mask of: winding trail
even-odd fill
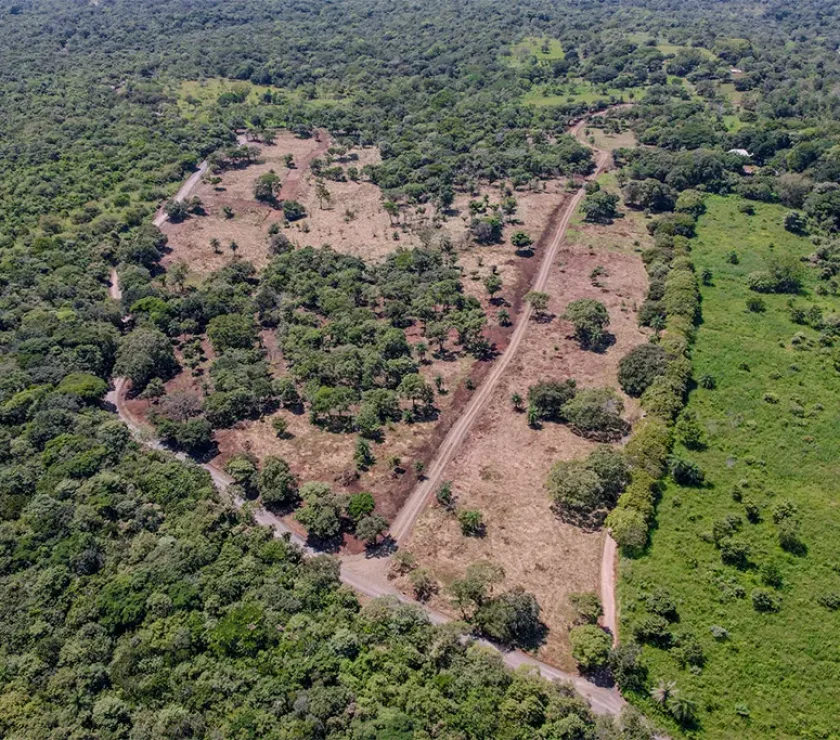
[[[445,468],[468,434],[523,340],[532,314],[532,306],[526,305],[520,313],[510,343],[441,444],[424,480],[414,490],[391,527],[391,536],[398,543],[405,540],[425,507],[432,492],[439,483]],[[581,676],[559,670],[518,650],[507,650],[485,639],[474,639],[477,643],[499,652],[505,664],[514,669],[524,666],[535,668],[544,678],[570,683],[589,703],[595,714],[618,715],[627,704],[617,689],[599,686]],[[341,582],[361,595],[368,598],[391,597],[424,609],[433,625],[451,622],[451,618],[403,595],[384,578],[371,574],[363,555],[342,558]],[[172,453],[159,439],[152,436],[127,409],[125,403],[128,382],[126,378],[114,377],[112,389],[105,398],[138,441],[151,450],[165,451],[182,461],[195,464],[185,453]],[[531,289],[538,292],[544,289],[571,220],[585,194],[581,188],[569,201]],[[272,528],[275,537],[284,538],[301,547],[307,557],[321,554],[290,528],[279,516],[260,506],[251,506],[251,513],[258,524]],[[609,588],[605,589],[605,566],[602,562],[601,584],[605,626],[610,630],[610,618],[615,621],[614,576],[607,577]],[[199,465],[208,472],[216,488],[228,495],[233,478],[209,462]],[[180,201],[190,196],[208,168],[206,159],[178,190],[175,199]],[[122,297],[117,270],[111,270],[109,296],[117,301]],[[597,177],[607,167],[608,153],[596,150],[596,168],[590,179]],[[161,207],[153,221],[157,227],[168,219]],[[577,136],[585,123],[585,118],[570,128],[570,133]],[[232,496],[233,504],[241,509],[246,503],[240,496]],[[614,575],[614,554],[613,550],[607,572]],[[610,613],[607,607],[606,590],[612,594]],[[604,553],[606,563],[608,545],[612,540],[607,536]]]

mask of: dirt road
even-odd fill
[[[422,481],[415,488],[390,528],[391,535],[397,543],[405,542],[433,493],[441,484],[443,474],[448,464],[465,439],[472,426],[483,410],[500,379],[513,359],[527,331],[532,312],[531,305],[526,305],[519,315],[507,349],[496,362],[484,381],[468,403],[462,415],[452,427],[440,446]],[[548,250],[544,256],[538,273],[531,289],[535,291],[544,291],[552,267],[556,261],[558,252],[565,236],[570,221],[585,195],[585,191],[581,188],[568,203]],[[610,157],[605,151],[597,154],[596,168],[591,178],[595,177],[603,171]],[[576,133],[582,122],[571,130]]]
[[[181,186],[173,198],[174,201],[180,202],[189,197],[201,181],[209,168],[209,162],[205,159],[199,164],[197,169]],[[157,212],[152,222],[155,226],[160,227],[168,220],[163,204]],[[237,135],[237,143],[241,145],[249,143],[244,134]]]

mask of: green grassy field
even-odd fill
[[[539,61],[552,61],[558,59],[563,59],[565,55],[561,44],[557,39],[542,37],[528,37],[515,45],[512,50],[512,61],[517,64],[521,64],[533,55]],[[547,50],[543,51],[545,45]]]
[[[600,100],[608,100],[612,97],[628,100],[633,95],[640,97],[644,92],[642,88],[632,88],[622,89],[612,88],[605,85],[596,85],[586,80],[574,80],[561,84],[555,83],[551,85],[536,85],[523,96],[523,102],[537,106],[559,105],[581,103],[590,104]]]
[[[766,312],[748,312],[746,275],[763,267],[770,252],[808,255],[814,248],[809,239],[788,234],[782,227],[785,208],[755,203],[755,216],[739,212],[740,198],[709,197],[707,214],[701,217],[692,255],[697,271],[712,270],[713,283],[702,288],[702,317],[693,354],[694,377],[714,376],[717,388],[693,390],[687,408],[696,414],[707,438],[707,449],[693,452],[677,445],[675,452],[698,463],[706,473],[706,486],[688,489],[669,482],[658,507],[658,521],[649,551],[636,560],[621,562],[622,632],[627,637],[645,609],[643,595],[664,586],[676,602],[679,622],[671,625],[672,633],[693,632],[707,657],[702,668],[681,667],[672,651],[645,646],[645,658],[653,685],[660,679],[675,680],[681,692],[698,703],[698,726],[692,731],[704,738],[840,738],[840,610],[831,611],[819,599],[840,592],[840,556],[836,545],[840,522],[840,375],[834,368],[831,347],[821,347],[816,330],[792,323],[786,295],[765,295]],[[721,552],[710,539],[714,522],[730,515],[740,518],[741,528],[734,538],[749,545],[749,564],[741,569],[722,564]],[[796,505],[806,552],[794,555],[779,547],[773,509],[785,501]],[[808,267],[804,291],[792,300],[800,307],[820,306],[826,315],[840,311],[840,298],[815,295],[816,271]],[[778,612],[757,612],[751,596],[761,588],[780,601]],[[767,564],[774,564],[782,578],[778,588],[767,584]],[[655,717],[658,713],[652,701],[643,696],[634,700]],[[746,506],[756,506],[761,520],[751,524]],[[712,626],[725,628],[729,637],[713,637]],[[727,258],[734,249],[740,262],[732,265]]]

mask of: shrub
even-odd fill
[[[577,613],[579,622],[586,624],[595,624],[600,616],[603,614],[603,610],[600,598],[597,593],[590,591],[570,594],[568,598]]]
[[[576,338],[583,348],[597,348],[602,346],[606,335],[605,331],[610,322],[609,314],[603,303],[592,299],[579,299],[568,304],[563,318],[573,323]]]
[[[621,417],[624,407],[620,398],[610,389],[587,389],[580,392],[564,406],[563,411],[565,417],[574,430],[583,436],[607,440],[620,438],[627,431],[627,425]]]
[[[466,536],[483,536],[486,526],[483,519],[483,514],[478,510],[473,510],[463,509],[458,512],[458,519],[462,533]]]
[[[698,464],[675,455],[669,458],[668,463],[669,472],[674,481],[681,485],[690,486],[699,486],[703,484],[705,477],[703,472]]]
[[[562,382],[549,380],[539,382],[528,389],[528,405],[534,409],[538,418],[546,420],[563,421],[563,410],[567,402],[575,396],[576,390],[576,382],[571,379]]]
[[[364,517],[373,512],[375,505],[375,501],[372,495],[368,492],[360,492],[351,496],[348,502],[347,509],[348,516],[356,523]]]
[[[573,627],[569,633],[569,638],[572,648],[572,655],[582,670],[587,671],[602,667],[607,663],[612,643],[611,637],[599,627],[591,624]]]
[[[288,221],[295,221],[304,218],[307,214],[305,207],[297,201],[293,200],[285,200],[282,205],[284,216]]]
[[[764,589],[755,589],[751,596],[752,605],[755,610],[761,612],[778,612],[781,606],[781,602],[779,598],[768,591]]]
[[[748,288],[761,293],[784,293],[793,294],[798,293],[801,287],[803,272],[800,263],[791,255],[774,255],[768,259],[765,270],[751,273],[747,278]]]
[[[629,395],[638,397],[648,388],[655,378],[663,374],[667,366],[667,356],[664,350],[659,346],[648,343],[633,348],[620,360],[619,367],[618,380],[623,390]]]

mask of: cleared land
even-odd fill
[[[253,143],[261,149],[258,163],[222,172],[218,184],[205,179],[194,192],[203,202],[206,213],[175,224],[168,222],[162,227],[170,242],[164,265],[182,262],[189,266],[194,282],[235,259],[247,259],[260,269],[268,263],[268,226],[282,222],[282,211],[254,200],[253,184],[259,175],[274,169],[283,182],[279,198],[297,199],[306,207],[308,216],[281,230],[297,245],[328,246],[369,261],[379,261],[399,247],[421,246],[425,240],[447,236],[457,250],[466,294],[479,298],[488,317],[487,337],[501,350],[511,329],[498,326],[497,314],[503,307],[514,316],[539,264],[539,255],[568,196],[563,180],[548,181],[513,193],[518,205],[506,222],[502,244],[476,246],[469,237],[470,201],[486,199],[492,205],[505,197],[504,186],[484,187],[474,194],[459,193],[448,212],[436,215],[430,206],[421,212],[405,209],[395,218],[385,212],[380,188],[366,181],[326,181],[331,200],[321,208],[309,162],[325,153],[331,143],[323,131],[316,138],[302,139],[280,131],[271,145]],[[427,461],[470,394],[464,383],[470,377],[477,384],[490,365],[463,354],[441,358],[429,354],[420,372],[434,388],[440,379],[442,391],[436,394],[437,415],[425,422],[391,424],[385,431],[384,442],[374,445],[375,464],[355,477],[353,458],[355,435],[330,432],[311,424],[306,416],[282,410],[275,413],[287,421],[289,434],[279,439],[272,426],[273,417],[244,422],[215,434],[219,453],[213,462],[220,467],[234,454],[245,451],[261,459],[270,454],[285,457],[301,480],[323,480],[346,492],[369,490],[377,500],[377,510],[391,520],[416,481],[410,467],[414,460]],[[377,149],[354,149],[332,159],[346,170],[378,162]],[[167,383],[167,391],[190,391],[203,396],[202,377],[184,371]],[[261,339],[270,364],[280,375],[286,370],[273,332],[263,332]],[[536,243],[532,253],[517,253],[508,240],[515,229],[528,232]],[[150,412],[151,403],[139,399],[127,400],[127,409],[139,419]],[[503,286],[492,301],[483,282],[495,271]],[[214,357],[211,347],[204,341],[205,371]],[[285,166],[284,155],[291,154],[299,167],[291,170]],[[423,340],[415,328],[406,331],[410,342]],[[221,255],[210,244],[214,237],[221,242]],[[225,218],[223,207],[233,208],[234,218]],[[235,255],[228,246],[232,240],[238,245]],[[401,461],[395,473],[393,460]]]
[[[669,482],[657,510],[658,525],[648,553],[638,560],[623,562],[621,572],[622,634],[626,639],[643,613],[642,595],[662,586],[670,592],[680,617],[672,630],[696,635],[707,658],[702,670],[681,668],[670,651],[647,647],[644,654],[653,680],[676,680],[679,689],[697,702],[703,738],[837,738],[840,674],[836,639],[840,631],[840,611],[827,608],[825,598],[840,594],[840,565],[835,542],[840,526],[840,457],[838,453],[840,392],[831,349],[820,345],[817,330],[792,322],[788,306],[790,295],[764,295],[765,312],[747,311],[746,301],[758,295],[747,288],[747,274],[762,269],[771,254],[811,255],[815,247],[808,240],[783,230],[784,207],[753,203],[755,216],[747,216],[738,209],[745,202],[735,197],[709,197],[707,214],[701,217],[692,253],[697,271],[712,270],[713,284],[701,288],[703,317],[693,355],[695,379],[709,374],[717,380],[716,390],[698,388],[691,393],[688,410],[696,414],[706,436],[707,448],[697,452],[678,447],[676,452],[700,464],[708,482],[704,488],[684,488]],[[749,547],[748,564],[741,568],[722,564],[721,552],[709,538],[715,522],[734,516],[742,522],[735,538]],[[795,505],[804,547],[798,554],[781,549],[773,513],[786,501]],[[803,293],[792,300],[805,311],[815,304],[828,316],[840,311],[840,298],[816,294],[817,270],[807,269]],[[779,611],[756,611],[752,599],[758,589],[778,600]],[[767,585],[770,565],[778,571],[780,586]],[[746,513],[748,504],[758,507],[758,520],[752,524]],[[727,637],[713,638],[712,626],[726,630]],[[732,249],[739,255],[738,265],[728,261]],[[648,711],[656,711],[646,699],[636,697]]]
[[[586,456],[595,444],[573,434],[566,426],[548,423],[540,430],[530,429],[523,414],[514,410],[509,399],[514,391],[526,396],[528,386],[540,379],[576,378],[581,387],[616,386],[617,361],[633,346],[647,339],[637,325],[634,310],[644,297],[647,285],[646,273],[632,242],[648,239],[640,216],[632,213],[608,226],[585,224],[577,214],[567,234],[566,244],[549,278],[550,313],[560,316],[571,299],[596,298],[607,305],[616,342],[604,353],[584,352],[571,337],[570,326],[558,318],[546,323],[532,322],[519,352],[463,446],[447,468],[444,479],[452,481],[459,507],[481,509],[488,527],[483,538],[464,537],[455,518],[435,504],[422,515],[404,548],[416,556],[420,566],[430,569],[444,587],[463,574],[469,563],[487,559],[504,566],[506,578],[500,589],[520,585],[538,597],[550,635],[540,654],[555,665],[574,669],[565,627],[573,615],[567,596],[572,592],[598,589],[603,534],[599,531],[586,531],[558,520],[551,510],[543,483],[553,462]],[[453,613],[443,592],[432,600],[436,608]],[[638,405],[625,397],[628,421],[638,417]],[[599,278],[600,285],[593,285],[590,273],[600,265],[608,274]],[[407,581],[399,582],[406,592],[411,592]],[[606,175],[601,181],[609,184],[613,179]]]

